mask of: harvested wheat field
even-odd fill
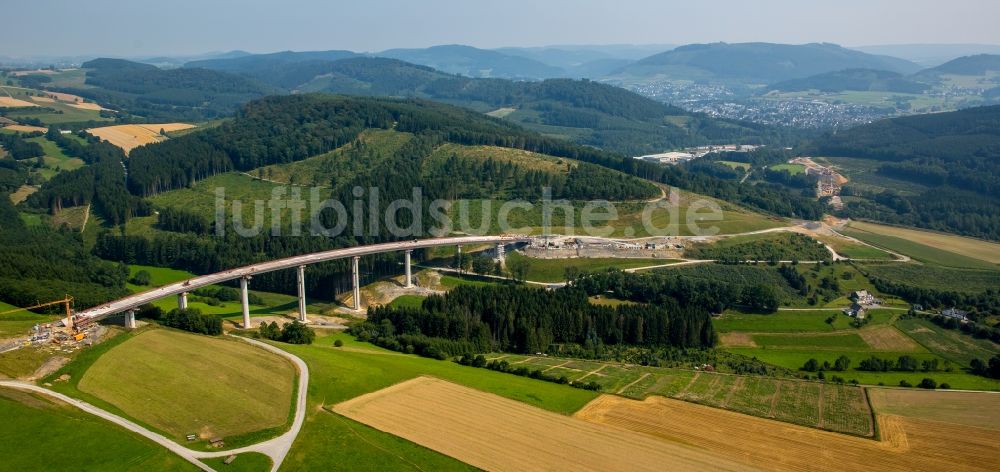
[[[526,404],[430,377],[419,377],[333,406],[334,412],[450,456],[484,470],[499,471],[543,470],[550,471],[610,470],[651,471],[673,470],[754,470],[749,467],[684,444],[664,442],[649,436],[548,412]]]
[[[76,108],[86,110],[91,110],[96,111],[105,110],[105,108],[96,103],[90,102],[77,102],[68,105]]]
[[[1000,394],[988,392],[969,392],[930,390],[873,388],[868,391],[874,409],[879,413],[898,415],[917,419],[930,420],[997,430],[1000,436]]]
[[[878,441],[812,429],[660,397],[650,397],[642,402],[603,394],[575,414],[576,418],[647,434],[671,444],[691,445],[722,458],[769,470],[785,471],[902,470],[976,470],[989,471],[1000,470],[1000,457],[995,453],[1000,444],[1000,437],[995,430],[909,418],[895,415],[880,415],[878,421],[882,439]]]
[[[168,132],[192,128],[193,125],[181,123],[167,123],[165,124],[145,124],[119,125],[88,129],[87,132],[123,149],[127,155],[133,149],[140,146],[161,141],[165,139],[160,133],[161,130]]]
[[[0,108],[9,107],[37,107],[38,105],[34,103],[10,97],[0,97]]]
[[[897,352],[915,352],[922,351],[921,346],[908,336],[905,335],[893,326],[883,325],[857,331],[859,336],[870,346],[875,350]]]
[[[35,126],[23,125],[10,125],[3,128],[6,130],[28,133],[35,132],[46,132],[47,128]]]

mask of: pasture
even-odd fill
[[[197,471],[196,467],[161,446],[75,408],[47,397],[0,387],[0,436],[8,439],[0,443],[0,457],[4,457],[2,468],[6,470],[79,470],[83,469],[115,471],[146,470]],[[72,451],[65,450],[72,445]]]
[[[805,470],[828,471],[857,470],[954,470],[959,463],[963,470],[990,471],[1000,467],[1000,461],[995,454],[996,430],[946,424],[893,416],[879,417],[880,440],[872,440],[827,432],[660,397],[652,397],[639,401],[604,394],[573,416],[592,422],[644,433],[670,443],[689,444],[720,457],[765,470],[788,471]],[[820,447],[831,454],[817,453]]]
[[[936,325],[928,320],[913,318],[897,321],[898,328],[911,338],[931,352],[962,367],[968,367],[971,360],[975,358],[987,361],[994,355],[1000,354],[1000,346],[990,340],[974,338],[955,330],[949,330]]]
[[[1000,244],[983,240],[938,232],[878,224],[860,221],[851,221],[848,227],[860,231],[891,236],[903,239],[927,246],[938,248],[954,253],[995,264],[1000,264]]]
[[[294,387],[295,369],[288,361],[264,350],[239,341],[196,335],[165,329],[152,329],[130,337],[100,356],[86,371],[78,385],[80,391],[110,404],[126,414],[178,440],[189,434],[196,434],[202,439],[243,435],[284,425],[288,417]]]
[[[619,469],[625,456],[630,470],[661,470],[669,462],[671,470],[703,470],[709,466],[715,470],[744,470],[734,462],[719,459],[687,445],[665,443],[636,432],[629,432],[545,411],[516,401],[430,377],[420,377],[334,405],[333,411],[383,431],[391,433],[485,470],[512,471],[535,469],[558,471],[589,469],[610,470]]]
[[[524,261],[529,265],[525,276],[526,280],[542,282],[566,282],[566,269],[571,267],[577,269],[579,273],[600,272],[611,268],[628,269],[674,263],[680,261],[667,259],[615,258],[585,258],[553,259],[531,258],[517,252],[508,252],[507,257],[508,268],[513,261]]]
[[[785,164],[781,164],[769,166],[768,169],[773,171],[780,172],[787,172],[793,175],[799,174],[805,171],[805,166],[800,164],[793,164],[787,163]]]
[[[742,162],[730,161],[720,160],[715,162],[725,165],[733,169],[739,169],[745,171],[750,169],[751,164]]]

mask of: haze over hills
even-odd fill
[[[705,80],[767,83],[804,77],[821,73],[854,68],[880,69],[903,73],[914,73],[921,67],[909,61],[887,56],[877,56],[844,48],[834,44],[818,43],[798,45],[763,43],[713,43],[681,46],[672,50],[645,58],[612,73],[612,77],[621,79],[656,78],[667,80]]]
[[[582,143],[633,154],[657,152],[674,147],[735,140],[758,142],[763,136],[778,137],[785,131],[743,123],[712,119],[663,104],[620,88],[591,81],[556,79],[545,81],[518,81],[462,77],[445,73],[428,67],[387,58],[353,57],[333,61],[313,60],[310,56],[285,53],[278,62],[270,55],[245,57],[192,64],[240,74],[250,79],[283,88],[288,91],[427,98],[465,106],[481,112],[495,112],[507,119],[544,133],[561,136]]]
[[[911,61],[925,67],[933,67],[959,57],[981,54],[1000,54],[1000,45],[990,44],[888,44],[884,45],[875,45],[852,47],[857,50],[872,54],[892,56]]]

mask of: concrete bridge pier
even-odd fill
[[[353,308],[356,312],[361,310],[360,295],[359,265],[360,257],[355,255],[352,259],[352,270]]]
[[[405,263],[404,261],[405,268],[405,282],[404,286],[407,288],[411,288],[413,285],[412,281],[411,258],[412,250],[405,250]]]
[[[125,327],[128,329],[136,329],[136,324],[135,315],[136,311],[134,310],[129,310],[125,312]]]
[[[243,329],[250,329],[250,319],[248,295],[248,282],[251,277],[249,276],[240,277],[241,302],[242,306],[243,324]]]
[[[496,253],[497,261],[503,262],[505,258],[505,249],[503,244],[499,243],[496,247]]]
[[[302,265],[297,267],[297,279],[298,299],[299,321],[303,323],[307,323],[306,312],[305,276],[305,270],[306,266]]]
[[[183,292],[179,294],[178,293],[177,299],[178,297],[178,308],[181,310],[186,310],[188,307],[188,300],[187,296],[188,294],[187,292]]]
[[[462,274],[463,263],[462,258],[462,247],[461,245],[457,245],[457,269],[459,274]]]

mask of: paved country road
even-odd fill
[[[271,472],[277,471],[290,449],[304,422],[309,378],[309,372],[307,364],[296,356],[266,343],[242,337],[237,337],[244,341],[287,358],[295,364],[299,372],[295,413],[291,428],[282,435],[260,443],[235,449],[219,451],[199,451],[186,448],[160,434],[150,430],[129,420],[85,402],[34,384],[21,381],[0,380],[0,386],[39,393],[55,398],[89,413],[104,419],[147,438],[168,449],[205,471],[211,472],[215,470],[199,461],[199,458],[225,457],[234,454],[249,452],[261,453],[270,457],[273,464]]]

